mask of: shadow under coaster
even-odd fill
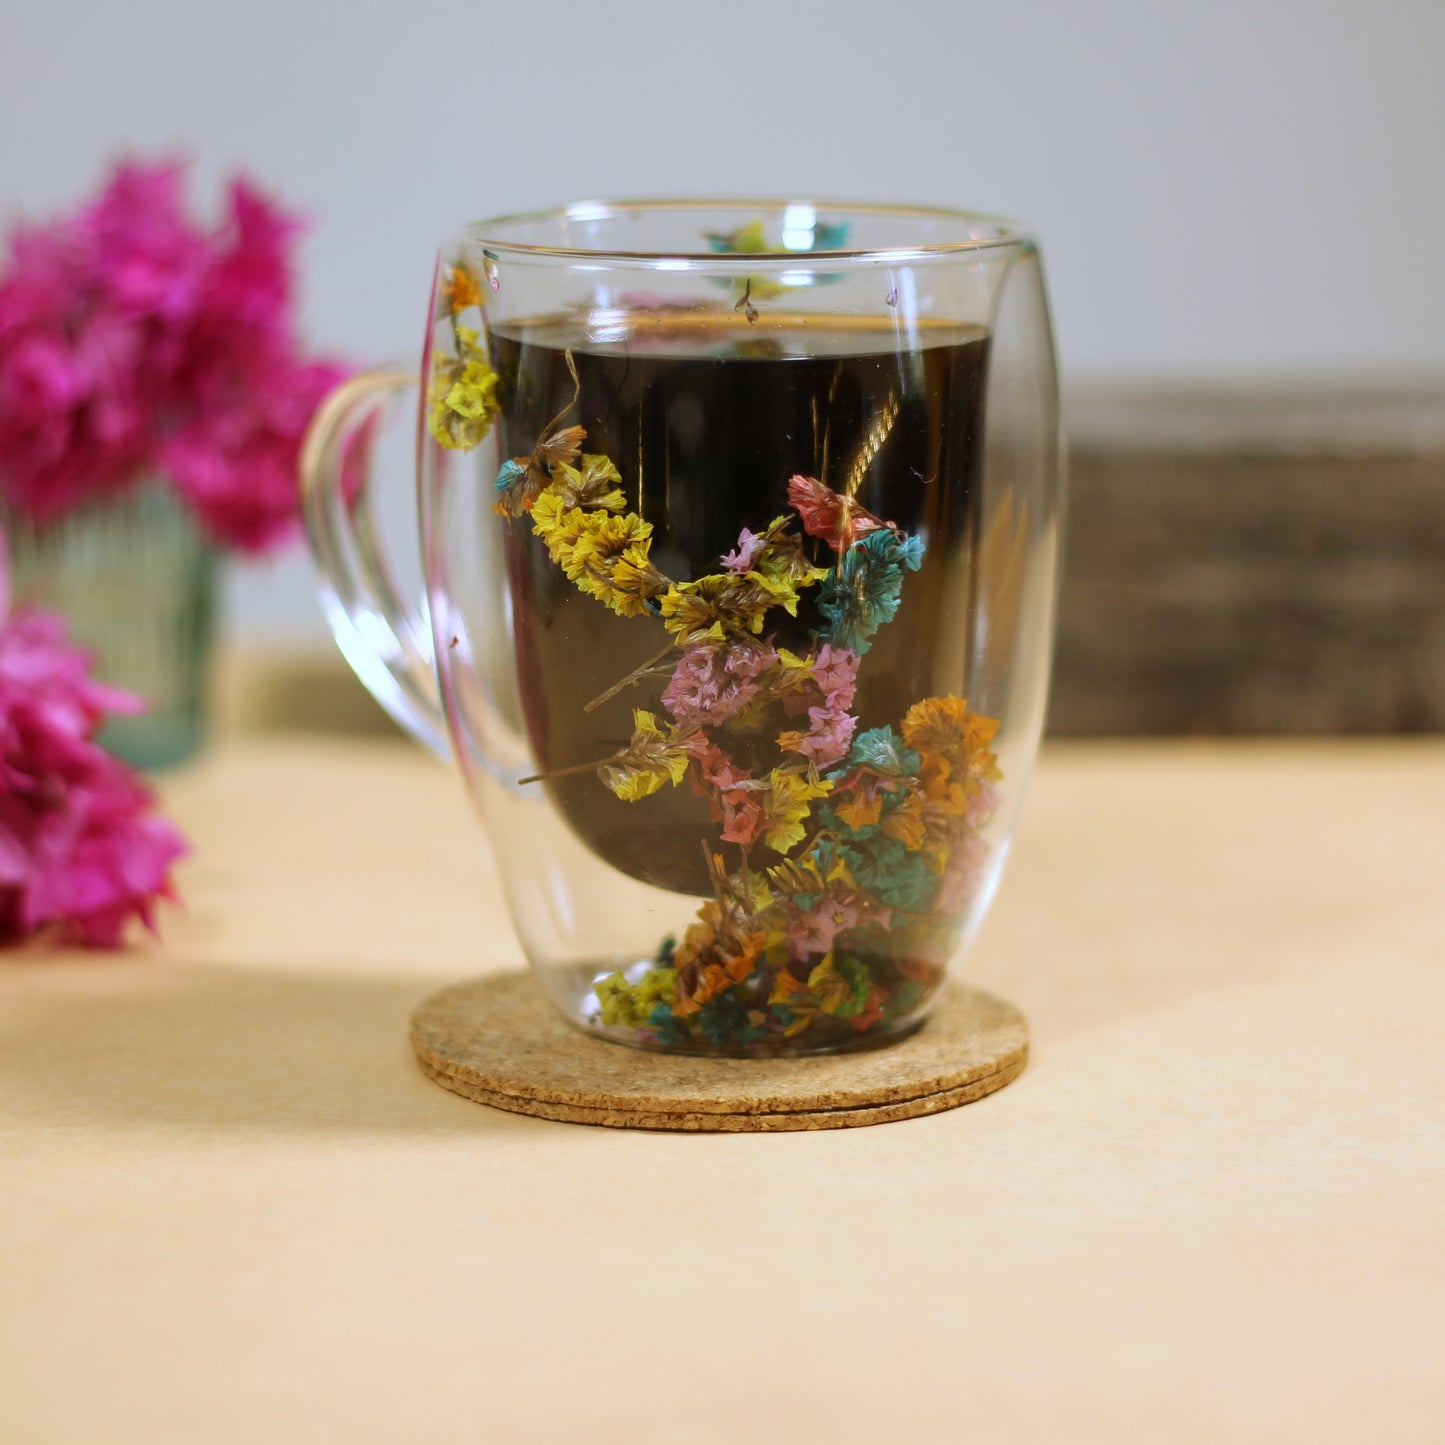
[[[564,1019],[525,972],[505,972],[450,986],[427,998],[412,1015],[411,1039],[423,1071],[441,1086],[472,1100],[505,1110],[560,1121],[616,1127],[695,1132],[770,1132],[840,1128],[906,1119],[950,1109],[995,1092],[1018,1076],[1028,1059],[1026,1020],[1011,1004],[957,982],[946,984],[924,1026],[902,1041],[871,1050],[796,1058],[720,1059],[635,1049],[590,1036]]]

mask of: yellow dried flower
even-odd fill
[[[651,562],[649,557],[650,543],[644,542],[628,546],[612,565],[610,589],[604,600],[615,611],[624,616],[637,616],[649,611],[648,602],[667,588],[668,580]]]
[[[648,611],[647,601],[665,589],[668,582],[649,561],[652,526],[637,514],[613,515],[607,512],[565,507],[558,489],[549,488],[536,498],[531,513],[534,532],[543,539],[552,558],[581,590],[598,598],[621,616],[640,616]]]
[[[676,989],[676,970],[670,967],[659,967],[648,971],[635,985],[628,983],[620,971],[595,984],[595,992],[601,1006],[599,1016],[602,1023],[614,1026],[637,1027],[644,1026],[658,1003],[670,1004]]]
[[[837,883],[852,889],[856,885],[842,853],[820,860],[816,849],[796,859],[785,859],[767,870],[766,876],[777,896],[805,894],[823,894]]]
[[[621,487],[621,476],[613,463],[607,456],[583,453],[580,458],[580,467],[573,467],[562,461],[555,464],[551,472],[551,486],[566,508],[601,508],[620,513],[625,505],[625,497]]]
[[[765,840],[768,846],[784,854],[802,840],[805,833],[803,822],[809,815],[811,802],[828,795],[833,788],[829,780],[775,769],[769,775],[766,788],[760,795],[765,821]]]
[[[707,574],[693,581],[675,584],[662,597],[660,603],[664,624],[680,647],[724,642],[729,631],[759,634],[765,613],[781,599],[753,575]]]
[[[486,437],[500,408],[495,394],[499,376],[489,363],[477,330],[465,327],[456,327],[458,353],[453,357],[438,351],[434,356],[432,377],[428,389],[428,430],[443,447],[454,450],[472,450]]]
[[[770,1005],[785,1007],[793,1017],[783,1031],[785,1037],[794,1037],[808,1028],[818,1019],[820,1011],[806,984],[794,977],[785,965],[777,971],[769,998]]]
[[[627,748],[599,771],[600,778],[614,794],[624,801],[636,801],[657,791],[669,782],[674,786],[680,783],[689,766],[690,753],[676,742],[676,730],[646,710],[634,710],[634,735]]]
[[[821,581],[829,575],[829,568],[814,566],[805,555],[801,537],[787,530],[789,518],[780,516],[773,521],[763,535],[763,541],[752,558],[750,571],[766,584],[782,592],[791,592],[794,599],[790,613],[796,605],[796,589]]]
[[[778,647],[776,651],[776,660],[760,677],[760,686],[770,697],[796,693],[807,687],[813,676],[814,660],[794,653],[785,647]]]

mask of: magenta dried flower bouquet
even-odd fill
[[[153,795],[136,774],[97,743],[94,734],[107,715],[137,710],[141,700],[91,678],[85,654],[67,642],[62,618],[30,609],[11,613],[7,548],[0,534],[0,807],[0,944],[13,943],[45,930],[65,942],[116,948],[132,916],[154,929],[154,900],[171,896],[170,865],[187,850],[182,837],[169,822],[153,814]]]
[[[212,230],[197,226],[183,206],[184,166],[127,162],[115,168],[95,202],[43,226],[19,226],[12,236],[0,281],[0,501],[41,523],[86,501],[119,493],[144,475],[166,478],[192,508],[212,542],[251,553],[264,552],[293,531],[297,517],[296,458],[311,415],[325,394],[347,373],[340,364],[303,355],[294,327],[293,250],[302,225],[243,178],[231,183],[224,220]]]

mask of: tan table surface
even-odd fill
[[[1046,751],[1000,896],[966,974],[1024,1007],[1035,1030],[1031,1068],[1002,1093],[953,1113],[875,1128],[811,1134],[691,1137],[604,1131],[496,1113],[428,1084],[410,1059],[407,1012],[430,988],[517,958],[461,792],[442,768],[397,742],[238,740],[165,786],[172,809],[197,846],[161,946],[118,958],[18,959],[0,966],[0,1443],[614,1441],[1413,1442],[1445,1437],[1445,743],[1069,745]]]

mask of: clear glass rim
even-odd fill
[[[499,253],[568,260],[693,263],[710,266],[785,264],[796,268],[803,259],[838,261],[913,260],[961,255],[1034,244],[1029,229],[1016,219],[983,211],[902,203],[835,201],[793,196],[760,198],[698,197],[583,200],[539,210],[511,213],[466,225],[460,233],[466,242]],[[774,212],[797,206],[846,217],[873,217],[951,223],[979,232],[964,239],[878,247],[732,253],[698,249],[636,249],[545,245],[506,239],[496,232],[509,227],[559,221],[586,221],[673,211],[734,211],[751,219],[759,210]]]

